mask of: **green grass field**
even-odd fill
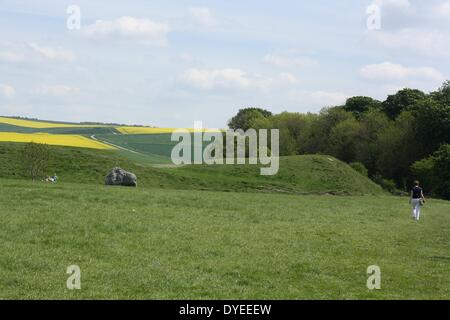
[[[327,156],[312,155],[280,158],[280,173],[272,177],[259,176],[259,166],[189,166],[175,167],[157,166],[143,158],[134,159],[122,151],[108,151],[50,146],[52,158],[47,174],[57,173],[60,179],[57,185],[27,180],[20,161],[21,143],[0,143],[0,198],[2,227],[0,246],[0,299],[116,299],[435,299],[450,299],[450,202],[431,199],[423,209],[423,218],[419,223],[412,220],[408,198],[389,196],[377,185],[338,160]],[[103,185],[104,177],[113,166],[119,166],[138,174],[138,188],[107,187]],[[381,267],[382,290],[367,290],[367,269],[371,264]],[[68,290],[66,268],[75,264],[81,268],[82,290]]]
[[[171,134],[135,134],[131,135],[115,134],[99,134],[95,135],[100,141],[104,141],[112,143],[119,146],[124,147],[143,154],[150,155],[159,155],[166,158],[170,161],[171,152],[173,147],[178,143],[171,141]]]
[[[410,219],[409,206],[406,199],[387,196],[358,197],[308,196],[250,193],[167,190],[148,188],[130,189],[95,185],[31,183],[27,181],[0,179],[1,218],[2,222],[0,268],[0,298],[65,299],[103,298],[148,299],[437,299],[449,299],[450,271],[450,203],[431,199],[424,209],[423,218],[419,223]],[[366,288],[366,267],[376,264],[381,268],[382,290],[371,291]],[[82,289],[73,291],[66,290],[66,267],[73,264],[80,266]]]

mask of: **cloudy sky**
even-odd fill
[[[311,1],[289,0],[210,0],[206,1],[184,0],[175,1],[145,0],[114,1],[100,0],[71,1],[59,0],[0,0],[0,115],[26,116],[52,120],[113,122],[173,127],[192,127],[195,120],[202,120],[207,127],[225,127],[227,120],[244,106],[260,106],[272,111],[315,112],[326,106],[340,104],[351,95],[368,95],[381,99],[403,87],[412,87],[427,91],[437,89],[445,79],[450,79],[450,0],[319,0]],[[80,11],[80,29],[76,28],[77,7]],[[377,7],[381,15],[377,19]]]

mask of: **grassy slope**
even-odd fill
[[[181,189],[191,189],[229,191],[257,191],[291,193],[327,193],[350,194],[378,194],[382,193],[381,189],[375,184],[338,160],[323,156],[305,156],[285,157],[281,158],[279,175],[263,177],[259,173],[259,166],[187,166],[175,168],[157,168],[141,164],[122,156],[120,152],[110,151],[91,150],[79,148],[51,147],[53,160],[48,171],[48,175],[56,172],[62,182],[70,182],[102,184],[105,176],[113,166],[119,166],[137,174],[139,187],[151,187]],[[0,143],[0,178],[24,178],[23,170],[19,161],[22,144],[6,143]]]
[[[2,230],[0,234],[0,298],[109,298],[178,299],[217,298],[320,299],[324,298],[403,299],[448,299],[450,284],[450,202],[430,200],[423,211],[423,220],[418,223],[411,219],[406,199],[385,196],[359,197],[304,196],[250,193],[185,191],[138,188],[134,189],[75,184],[56,184],[0,179],[0,194]],[[66,290],[66,267],[73,264],[79,265],[82,273],[82,289],[77,291]],[[369,291],[366,287],[366,268],[374,264],[380,266],[382,273],[382,291]]]

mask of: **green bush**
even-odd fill
[[[388,179],[383,178],[381,175],[378,174],[373,177],[373,181],[378,184],[384,189],[390,192],[391,193],[397,193],[398,191],[396,187],[396,184],[394,180]]]
[[[22,159],[24,168],[26,175],[34,181],[43,175],[48,166],[50,158],[50,151],[48,145],[39,143],[30,142],[25,145],[22,151]]]
[[[450,144],[443,144],[439,149],[430,156],[414,163],[411,167],[411,171],[416,178],[420,180],[424,189],[429,191],[432,195],[444,198],[445,199],[450,199]]]
[[[353,162],[349,164],[354,170],[367,177],[368,175],[368,171],[366,167],[365,167],[363,163],[359,162]]]

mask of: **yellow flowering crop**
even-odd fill
[[[94,125],[72,124],[38,121],[20,119],[4,117],[0,117],[0,124],[7,124],[22,127],[38,129],[63,128],[84,128],[107,127],[112,127],[114,126],[104,125]],[[171,133],[176,130],[179,130],[176,128],[162,128],[144,127],[122,126],[120,127],[114,127],[116,130],[123,134],[158,134]],[[217,130],[207,129],[203,129],[202,132],[220,132]],[[195,129],[182,129],[190,133],[195,132]]]
[[[96,149],[116,149],[116,148],[98,141],[95,141],[86,137],[78,135],[55,134],[39,133],[34,133],[30,134],[24,133],[4,132],[0,132],[0,141],[13,142],[28,142],[43,143],[51,145],[67,146],[74,147],[78,147]]]
[[[61,128],[84,127],[105,127],[105,125],[89,125],[73,124],[55,123],[51,122],[47,122],[28,120],[16,119],[14,118],[0,117],[0,123],[2,123],[17,126],[31,128],[43,129],[52,128]]]

